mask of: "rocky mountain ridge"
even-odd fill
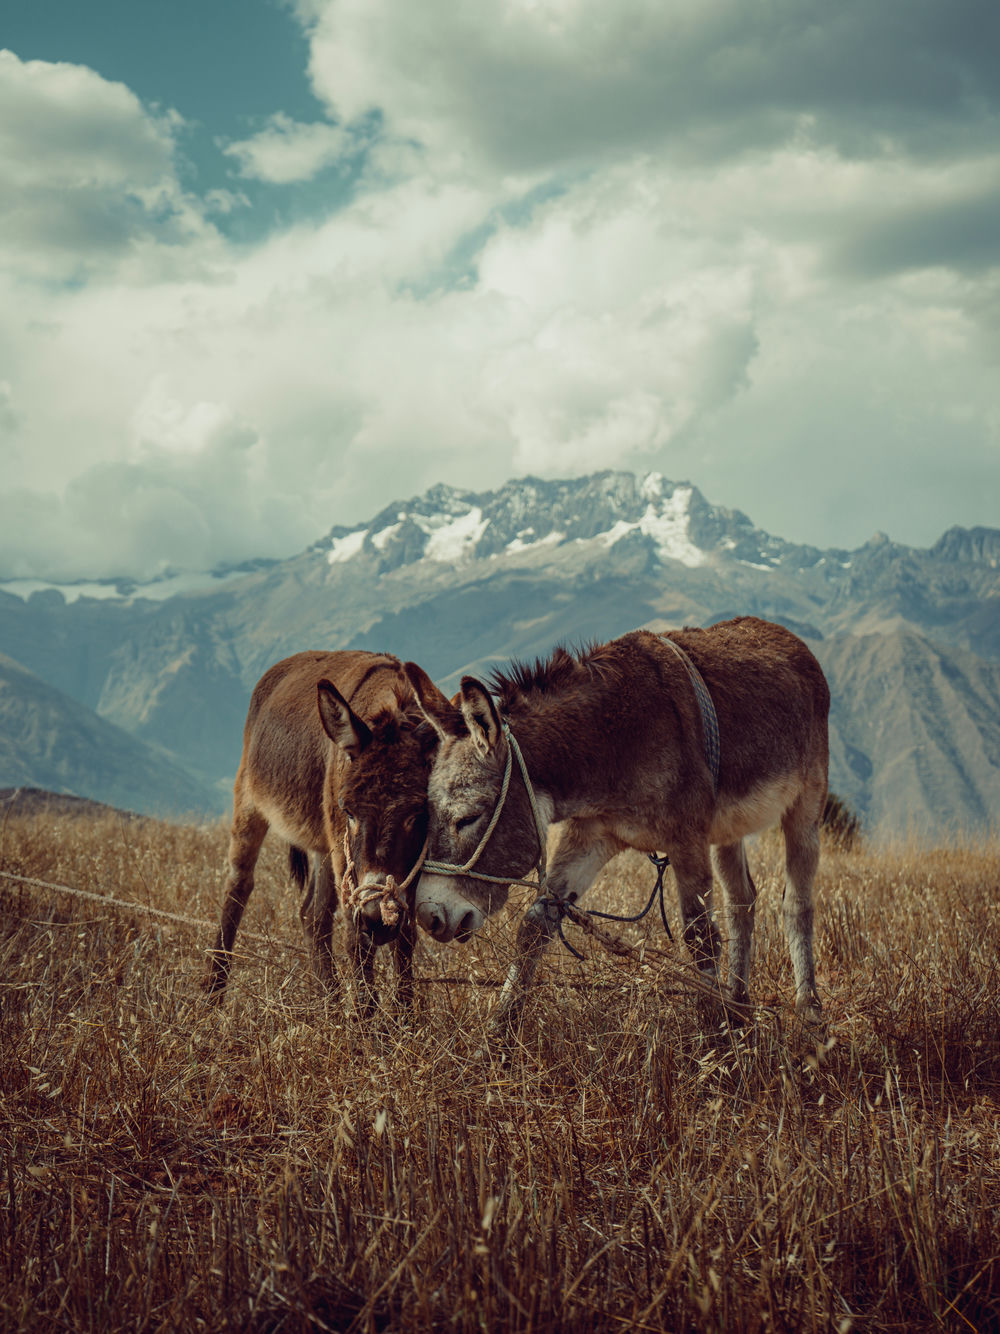
[[[814,643],[830,676],[835,698],[834,787],[887,827],[904,827],[918,806],[935,828],[981,823],[1000,814],[1000,749],[991,668],[1000,658],[1000,530],[951,528],[929,549],[907,547],[879,534],[855,551],[827,550],[786,542],[757,528],[744,513],[711,505],[691,483],[607,471],[567,482],[522,478],[488,493],[436,486],[421,496],[388,505],[370,520],[336,528],[296,557],[234,573],[199,590],[154,600],[135,587],[102,599],[41,590],[24,597],[0,590],[0,649],[140,739],[165,749],[199,778],[215,784],[220,806],[239,757],[241,730],[251,687],[271,661],[302,648],[373,647],[418,660],[447,689],[465,671],[483,671],[500,660],[545,653],[556,643],[608,638],[642,624],[662,629],[752,613],[779,620]],[[927,724],[922,752],[906,741],[901,769],[891,753],[892,735],[874,724],[907,711]],[[921,690],[920,678],[904,667],[933,659],[954,666],[951,692]],[[970,724],[985,738],[967,761],[946,739],[966,735]],[[915,794],[934,789],[919,774],[940,772],[939,805]],[[908,777],[884,789],[873,775],[887,771]],[[934,711],[944,708],[943,729],[929,726]]]

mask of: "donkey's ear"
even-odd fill
[[[323,678],[317,685],[317,699],[320,718],[327,735],[354,761],[372,740],[372,734],[365,722],[356,715],[332,683]]]
[[[461,683],[461,710],[476,749],[485,756],[497,745],[501,735],[501,720],[490,693],[479,681],[471,677],[463,677]]]
[[[421,667],[414,662],[406,662],[403,669],[409,682],[418,706],[442,739],[459,733],[462,729],[462,716],[460,710],[446,698]]]

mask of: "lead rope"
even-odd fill
[[[398,885],[391,874],[387,874],[384,881],[372,883],[359,888],[356,876],[356,869],[350,849],[348,833],[345,829],[343,845],[345,860],[345,868],[341,883],[341,890],[344,906],[352,911],[356,920],[363,914],[363,910],[369,903],[378,902],[381,920],[386,926],[393,927],[398,925],[402,915],[408,911],[406,893],[425,864],[429,841],[426,837],[421,851],[413,867],[402,883]]]

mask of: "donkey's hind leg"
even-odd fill
[[[236,934],[246,905],[254,886],[254,873],[261,846],[269,828],[268,821],[250,804],[241,809],[238,803],[232,825],[228,856],[229,868],[219,930],[213,947],[209,955],[209,964],[201,987],[210,995],[220,997],[227,983],[232,961],[232,950]]]
[[[734,843],[713,847],[713,858],[716,871],[725,890],[727,920],[729,935],[729,965],[728,984],[731,1000],[739,1005],[745,1005],[749,997],[749,981],[755,913],[756,889],[748,867],[744,845],[742,840]]]
[[[801,1017],[809,1022],[821,1023],[823,1015],[816,989],[813,952],[813,884],[819,860],[819,820],[822,807],[822,798],[817,802],[812,793],[804,792],[782,818],[786,852],[786,879],[783,897],[783,910],[785,930],[792,963],[795,986],[795,1006]]]

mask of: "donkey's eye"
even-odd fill
[[[411,833],[417,824],[418,816],[414,814],[406,817],[403,821],[403,829],[405,833]]]
[[[473,825],[480,819],[480,813],[474,813],[456,819],[455,824],[456,831],[460,831]]]
[[[357,829],[358,825],[358,821],[355,815],[345,812],[349,831],[353,834]]]

